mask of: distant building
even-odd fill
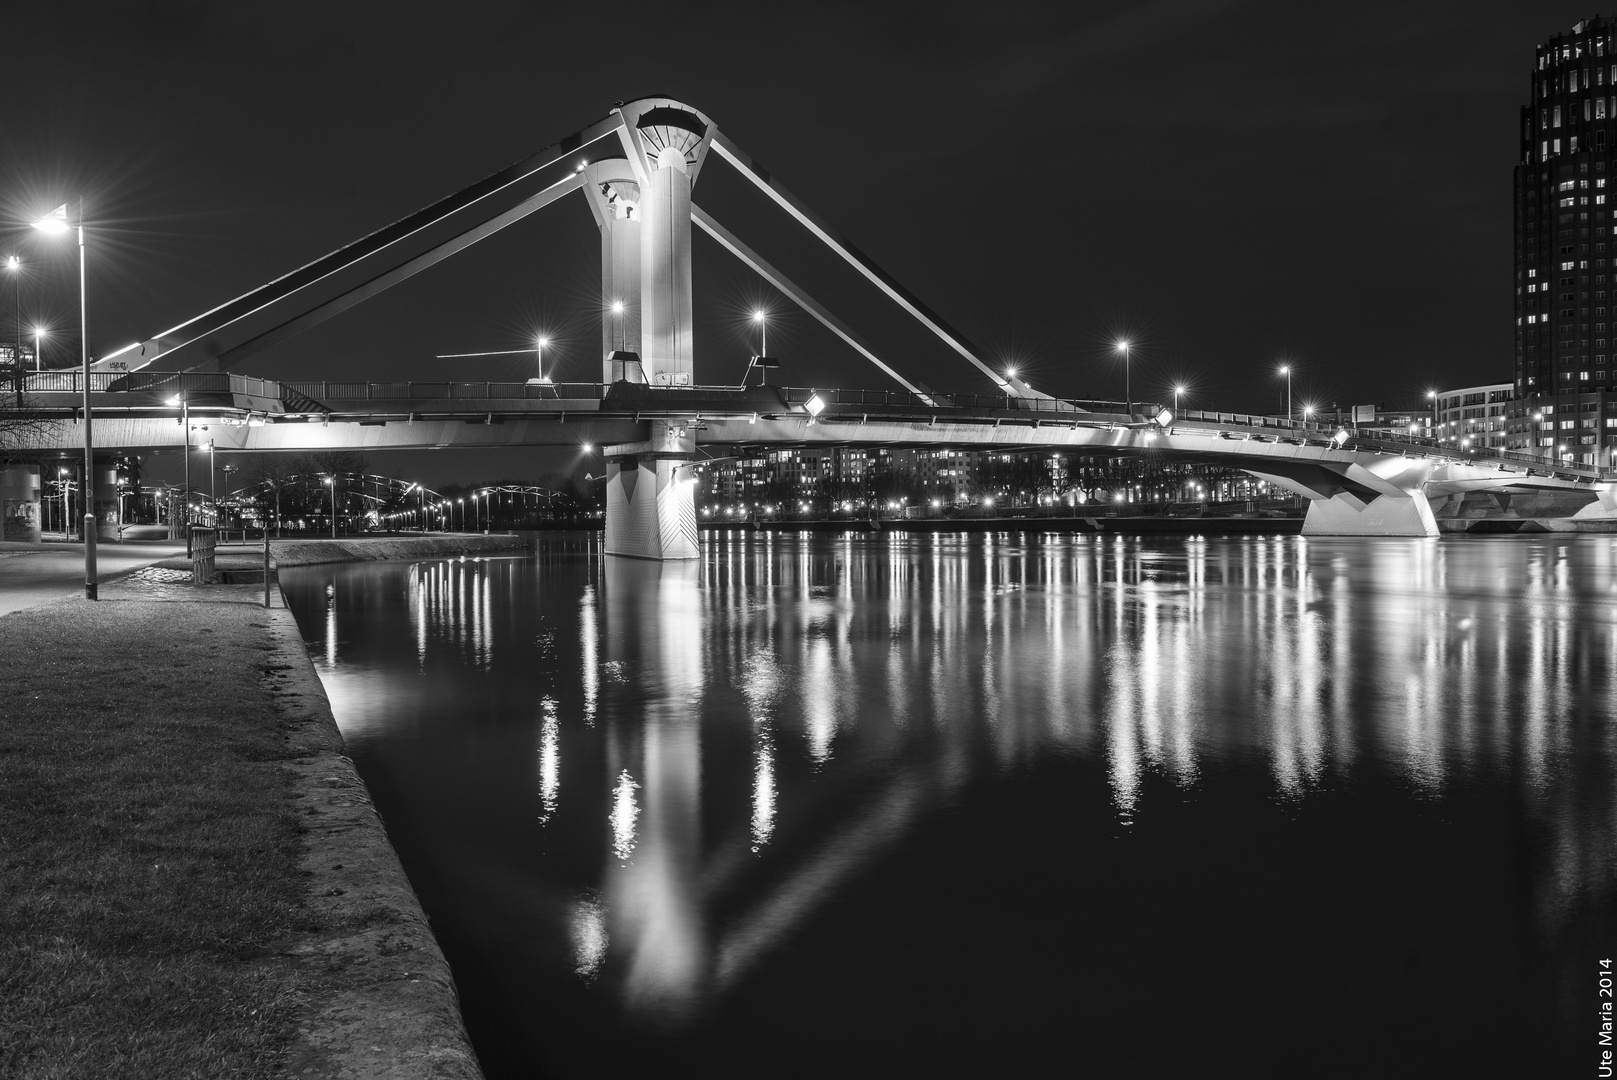
[[[1510,441],[1509,416],[1514,398],[1513,383],[1497,383],[1437,392],[1434,401],[1437,440],[1442,445],[1458,447],[1464,445],[1479,449],[1506,449]]]
[[[36,366],[34,349],[32,345],[25,343],[20,344],[6,342],[0,344],[0,370],[8,373],[13,370],[14,357],[20,357],[25,372],[35,370]]]
[[[1515,171],[1515,280],[1516,296],[1515,399],[1507,441],[1510,448],[1592,464],[1611,464],[1617,443],[1617,403],[1611,395],[1617,338],[1608,281],[1613,205],[1617,127],[1617,20],[1594,16],[1539,46],[1530,80],[1530,101],[1521,111],[1521,149]]]

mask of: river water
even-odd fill
[[[592,538],[554,535],[532,556],[290,568],[280,575],[348,745],[455,972],[469,1030],[488,1076],[1156,1076],[1204,1070],[1270,1076],[1597,1075],[1602,960],[1617,959],[1617,540],[1594,536],[1360,540],[983,535],[715,536],[688,566],[605,558]]]

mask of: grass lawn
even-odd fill
[[[267,654],[264,611],[248,604],[123,601],[67,602],[0,617],[0,942],[0,1077],[272,1077],[293,1032],[300,978],[281,949],[305,924],[297,862],[297,822],[290,810],[283,734],[262,683]]]

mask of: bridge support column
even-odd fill
[[[92,506],[96,521],[96,532],[99,539],[116,541],[119,537],[119,527],[121,523],[121,502],[119,498],[117,468],[112,462],[96,459],[94,468]]]
[[[693,559],[699,556],[694,498],[695,480],[691,466],[696,459],[694,440],[683,423],[657,420],[651,422],[652,438],[646,442],[607,447],[605,546],[606,554],[663,561]]]
[[[1404,536],[1427,537],[1437,536],[1439,531],[1427,496],[1423,491],[1415,490],[1402,494],[1381,494],[1367,501],[1345,491],[1328,497],[1310,499],[1302,535],[1325,536]]]
[[[41,494],[41,480],[40,467],[36,464],[8,464],[0,468],[0,538],[9,541],[39,542],[42,538]]]

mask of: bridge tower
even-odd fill
[[[695,385],[694,362],[691,193],[716,128],[693,108],[668,98],[651,97],[618,106],[625,123],[617,130],[625,157],[599,160],[586,167],[586,192],[602,235],[602,331],[605,381],[648,384],[648,391]],[[648,440],[606,448],[606,553],[661,561],[693,559],[699,556],[691,463],[697,458],[690,424],[660,420],[650,422]]]
[[[601,287],[603,382],[609,384],[623,380],[644,381],[643,370],[625,357],[641,355],[641,240],[640,185],[628,159],[613,158],[591,163],[585,170],[585,190],[592,213],[601,231]]]

